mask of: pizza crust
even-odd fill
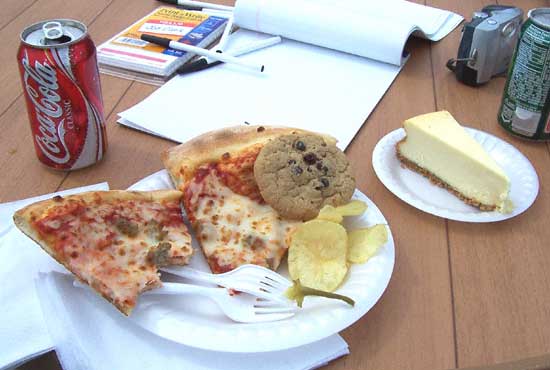
[[[205,163],[215,162],[219,160],[224,153],[236,154],[252,146],[259,144],[263,144],[276,137],[283,135],[294,133],[309,133],[323,136],[328,143],[337,143],[333,137],[295,128],[274,126],[234,126],[206,133],[180,145],[171,148],[165,151],[161,154],[161,158],[165,166],[168,170],[178,190],[182,190],[187,182],[193,178],[195,169]]]

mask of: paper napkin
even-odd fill
[[[221,369],[228,370],[267,370],[276,369],[299,370],[312,369],[323,365],[336,358],[349,353],[347,345],[343,339],[335,335],[315,343],[289,350],[265,353],[249,354],[226,353],[203,350],[181,345],[155,335],[136,325],[122,315],[111,305],[88,288],[74,288],[72,276],[51,272],[40,276],[36,281],[37,287],[47,326],[56,345],[57,356],[65,370],[87,370],[182,369],[205,370]]]
[[[88,186],[9,203],[0,204],[0,279],[3,283],[0,292],[0,342],[1,346],[0,355],[0,369],[15,366],[52,349],[53,343],[48,334],[43,318],[38,298],[35,292],[34,279],[39,271],[44,270],[48,271],[55,270],[63,271],[63,267],[55,262],[32,241],[21,233],[13,224],[12,217],[15,211],[31,203],[51,197],[58,194],[62,195],[92,190],[104,190],[109,188],[107,183]]]

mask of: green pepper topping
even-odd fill
[[[338,299],[343,301],[354,307],[356,301],[346,296],[342,295],[302,286],[299,280],[294,280],[293,285],[286,290],[285,296],[291,300],[295,300],[301,309],[303,302],[305,296],[319,296],[334,299]]]

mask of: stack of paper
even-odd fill
[[[266,65],[265,73],[255,73],[234,65],[223,65],[185,76],[177,76],[139,104],[119,114],[121,124],[176,141],[182,142],[207,131],[233,125],[254,124],[291,126],[330,134],[337,138],[342,149],[346,148],[400,71],[404,61],[403,46],[411,33],[419,33],[436,40],[447,34],[460,23],[463,18],[453,13],[398,0],[390,0],[382,4],[371,2],[323,0],[265,0],[261,2],[250,0],[238,0],[235,11],[235,22],[243,27],[286,36],[281,44],[240,57],[244,60]],[[271,35],[242,29],[231,36],[227,52],[244,44]]]

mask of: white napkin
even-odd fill
[[[48,328],[56,345],[57,356],[65,370],[88,370],[179,369],[210,370],[214,369],[235,370],[255,369],[262,370],[280,369],[297,370],[313,369],[323,365],[336,358],[349,353],[347,345],[337,334],[312,344],[284,351],[253,354],[223,353],[197,349],[172,342],[150,333],[126,319],[111,305],[88,288],[75,288],[72,283],[73,279],[69,276],[53,272],[47,274],[43,274],[36,280],[37,288]]]
[[[14,212],[28,204],[60,194],[61,195],[91,190],[99,190],[108,189],[107,183],[79,188],[8,203],[0,204],[0,279],[3,283],[0,292],[0,342],[1,346],[0,355],[0,369],[15,366],[52,349],[53,343],[49,336],[44,323],[38,299],[35,290],[33,280],[39,270],[57,270],[64,271],[62,267],[55,262],[32,241],[21,233],[13,224],[12,217]]]

